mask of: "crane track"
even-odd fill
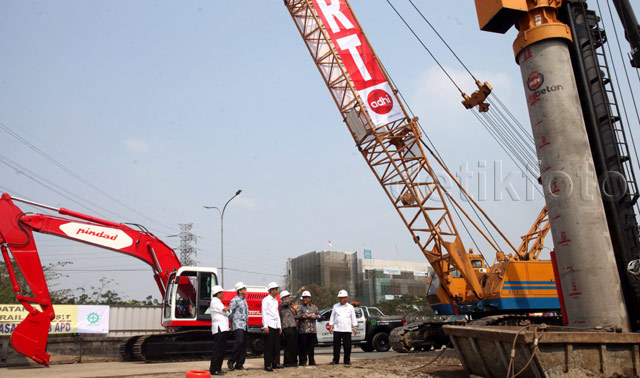
[[[448,344],[448,339],[443,333],[442,329],[443,321],[424,321],[420,322],[414,322],[403,325],[405,326],[394,328],[390,334],[390,344],[392,349],[399,353],[409,353],[412,349],[417,350],[423,349],[427,350],[433,347],[437,348],[444,344]]]
[[[562,325],[562,316],[536,316],[513,314],[504,314],[502,315],[496,315],[488,316],[470,321],[468,324],[476,326],[522,326],[530,324],[540,324],[545,323],[551,325]]]
[[[437,349],[441,346],[449,344],[448,337],[443,333],[442,326],[446,324],[465,324],[479,326],[519,326],[531,324],[540,324],[545,323],[551,325],[562,325],[562,318],[559,316],[534,316],[514,314],[504,314],[487,316],[467,322],[463,321],[448,322],[442,321],[435,321],[413,322],[394,329],[390,335],[390,343],[393,350],[399,353],[408,353],[412,350],[427,350],[433,347]]]

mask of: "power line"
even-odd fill
[[[5,123],[0,122],[0,128],[26,146],[30,149],[84,184],[95,190],[106,197],[151,222],[168,230],[173,230],[172,228],[157,221],[136,210],[89,181],[69,168],[67,166],[51,156],[38,147],[21,136],[10,128]]]
[[[109,268],[103,269],[97,268],[75,269],[74,268],[68,269],[56,269],[52,269],[56,272],[142,272],[149,271],[149,269],[133,268]],[[282,277],[284,274],[275,274],[253,271],[243,270],[224,267],[226,271],[227,270],[244,273],[277,277]]]
[[[386,0],[389,5],[394,11],[418,41],[432,58],[435,62],[445,74],[456,88],[461,92],[459,93],[464,93],[461,88],[460,88],[452,77],[422,40],[399,12],[391,2],[390,0]]]
[[[281,274],[279,275],[261,272],[251,271],[235,269],[225,267],[225,270],[227,270],[245,273],[261,275],[264,275],[276,277],[283,277],[284,275],[285,274]]]
[[[78,201],[72,197],[80,198],[67,190],[52,182],[38,175],[25,167],[1,154],[0,155],[0,162],[10,168],[16,171],[16,173],[22,174],[33,181],[63,197],[83,208],[98,215],[103,218],[107,218],[105,215],[85,205]]]

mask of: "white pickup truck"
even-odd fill
[[[392,329],[402,326],[407,321],[401,316],[386,316],[377,307],[355,306],[355,311],[357,322],[357,335],[352,336],[352,345],[359,345],[364,351],[369,352],[374,350],[383,352],[390,350],[389,335]],[[329,320],[331,315],[332,309],[324,309],[320,311],[320,317],[317,321],[317,333],[318,345],[325,346],[332,345],[333,341],[333,336],[329,331]]]

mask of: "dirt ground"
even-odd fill
[[[225,362],[223,368],[226,377],[298,377],[302,376],[321,377],[430,377],[446,378],[466,376],[454,350],[424,352],[405,354],[399,354],[392,351],[367,353],[359,349],[355,349],[352,355],[352,365],[348,367],[341,365],[328,365],[332,357],[331,348],[317,348],[316,353],[317,366],[280,369],[270,373],[263,371],[263,358],[248,358],[245,364],[249,371],[228,371]],[[54,365],[49,368],[38,366],[0,368],[0,377],[23,378],[63,378],[151,377],[184,378],[188,370],[209,370],[209,360],[199,361],[156,363],[132,362],[100,362]]]
[[[466,375],[454,350],[448,350],[443,353],[437,352],[427,352],[404,355],[393,358],[369,360],[360,360],[353,362],[351,367],[338,367],[327,365],[320,366],[319,371],[314,374],[330,377],[406,377],[434,377],[445,378],[466,376]],[[291,369],[291,376],[300,374],[295,369]]]
[[[415,353],[403,355],[396,354],[396,357],[373,359],[363,359],[353,360],[351,366],[340,365],[336,366],[323,363],[313,367],[305,367],[281,369],[273,373],[268,373],[260,369],[253,369],[246,371],[225,372],[225,376],[253,377],[273,375],[279,377],[299,377],[307,374],[311,376],[334,377],[430,377],[446,378],[462,377],[466,375],[454,350],[447,350],[442,353],[440,351]]]

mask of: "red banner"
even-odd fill
[[[343,63],[362,101],[366,105],[367,111],[376,128],[404,117],[403,113],[398,101],[384,75],[380,66],[377,61],[373,52],[348,5],[345,0],[312,0],[313,4]]]

